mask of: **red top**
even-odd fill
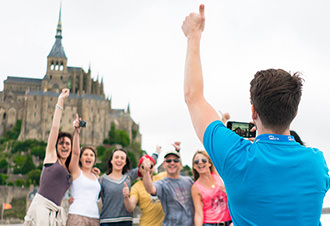
[[[203,219],[203,223],[218,223],[224,221],[230,221],[231,219],[229,212],[228,205],[228,199],[226,194],[221,188],[225,187],[220,177],[214,173],[210,174],[213,176],[217,183],[215,184],[214,188],[207,188],[202,185],[196,181],[197,182],[194,182],[198,188],[202,197],[203,207],[203,213],[204,217]]]

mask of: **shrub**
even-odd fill
[[[39,185],[40,178],[41,172],[41,170],[39,169],[34,169],[27,173],[27,180],[28,180],[30,184],[37,185]]]
[[[0,162],[0,173],[5,173],[6,175],[8,167],[8,163],[6,159],[1,159]]]
[[[15,182],[15,186],[20,187],[22,187],[25,183],[25,181],[21,179],[17,179]]]
[[[0,185],[6,185],[6,180],[7,180],[9,176],[4,174],[1,174],[0,172]]]

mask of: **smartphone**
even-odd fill
[[[79,127],[86,127],[87,123],[86,121],[79,120]]]
[[[249,131],[254,127],[254,124],[252,123],[243,122],[231,121],[227,121],[227,128],[228,128],[233,131],[240,136],[247,138],[251,138],[256,136],[256,132],[255,131],[253,132]]]

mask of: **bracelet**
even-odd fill
[[[61,105],[56,104],[56,108],[57,108],[63,111],[63,107],[59,106]]]

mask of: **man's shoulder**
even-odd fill
[[[161,172],[157,174],[153,177],[153,181],[155,182],[156,181],[161,180],[165,178],[166,178],[167,174],[167,172],[165,171],[163,172]]]
[[[186,182],[190,184],[193,184],[193,181],[191,177],[189,176],[180,176],[180,179],[185,181]]]

